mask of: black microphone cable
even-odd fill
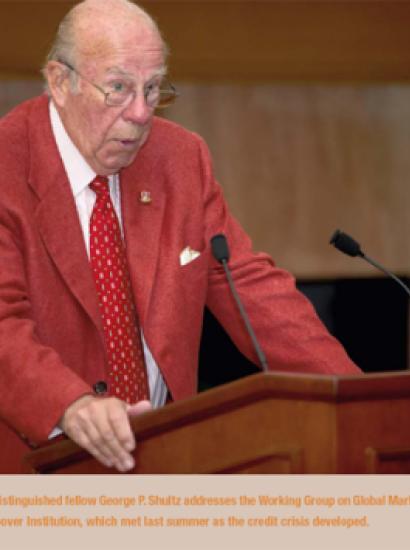
[[[259,344],[250,322],[248,316],[237,292],[234,283],[228,264],[230,255],[226,237],[222,234],[218,234],[211,238],[211,245],[213,256],[223,267],[232,293],[235,301],[239,309],[240,313],[252,342],[262,369],[266,372],[268,371],[268,364],[263,351]]]

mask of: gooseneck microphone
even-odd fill
[[[238,294],[236,290],[230,270],[228,266],[228,262],[230,257],[228,245],[225,235],[221,234],[218,234],[211,238],[211,247],[214,258],[223,266],[232,294],[239,309],[240,313],[252,342],[261,366],[264,371],[268,371],[268,366],[266,358],[258,342],[246,312]]]
[[[410,297],[410,290],[399,278],[377,262],[365,254],[361,249],[360,244],[347,234],[339,230],[336,230],[330,240],[330,244],[334,245],[339,250],[344,253],[353,257],[359,256],[397,282],[406,292]]]

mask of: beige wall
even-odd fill
[[[231,208],[253,237],[256,247],[269,251],[279,263],[302,277],[321,277],[370,273],[369,268],[357,259],[348,259],[327,245],[331,233],[338,227],[350,232],[360,240],[369,254],[402,274],[410,274],[410,85],[357,86],[349,85],[272,85],[239,86],[229,85],[181,86],[182,95],[179,103],[171,109],[170,117],[203,135],[207,140],[214,156],[216,173],[223,186]]]

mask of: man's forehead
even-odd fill
[[[164,55],[165,47],[162,38],[157,29],[147,23],[144,19],[138,18],[133,18],[125,22],[121,25],[115,25],[105,18],[92,25],[88,24],[76,26],[75,38],[76,46],[79,51],[87,57],[105,55],[117,55],[126,54],[141,58],[141,60],[148,59],[160,55]]]
[[[133,74],[141,70],[157,73],[166,73],[164,49],[162,44],[158,44],[146,46],[138,45],[133,47],[132,45],[125,42],[121,43],[112,41],[91,45],[79,52],[79,60],[85,68],[100,73]]]
[[[105,68],[104,72],[108,75],[117,75],[132,78],[134,77],[134,71],[123,67],[119,65],[115,65],[113,66],[109,66]],[[161,76],[166,74],[167,70],[165,64],[160,64],[162,65],[152,68],[151,76]],[[140,67],[136,66],[134,70],[138,70]]]

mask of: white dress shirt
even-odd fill
[[[90,248],[89,243],[89,224],[96,197],[95,193],[90,189],[89,185],[97,175],[86,162],[68,135],[52,101],[50,101],[50,116],[52,129],[56,142],[73,194],[88,256]],[[146,343],[141,328],[141,335],[147,371],[151,403],[154,408],[164,405],[168,391],[164,380],[152,355]],[[110,196],[119,221],[120,227],[123,234],[119,178],[119,173],[109,177]],[[139,276],[144,277],[143,272]]]

